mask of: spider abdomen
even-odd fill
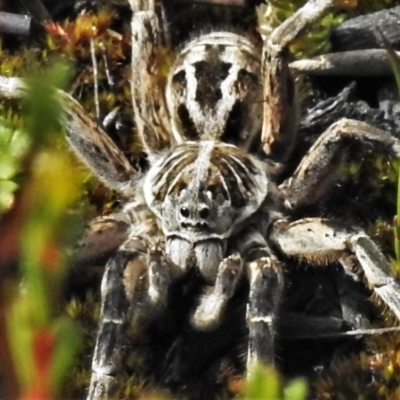
[[[262,86],[259,81],[260,69],[260,54],[250,41],[242,36],[228,32],[216,32],[203,35],[189,43],[179,54],[169,75],[166,91],[166,99],[172,125],[172,133],[176,142],[181,143],[187,140],[220,140],[238,145],[248,145],[256,135],[260,133],[262,116]]]

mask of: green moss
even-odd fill
[[[400,394],[400,335],[396,333],[381,334],[368,339],[367,344],[368,351],[338,363],[329,373],[329,375],[322,378],[317,381],[314,386],[314,394],[313,398],[320,400],[338,400],[359,399],[394,400],[399,398]]]
[[[359,15],[392,7],[399,3],[395,0],[360,0],[346,1],[337,1],[338,7],[334,12],[329,13],[319,21],[311,26],[307,33],[300,38],[294,41],[290,48],[293,54],[298,58],[310,57],[317,54],[321,54],[329,52],[330,48],[329,38],[331,32],[334,28],[342,23],[345,19]],[[264,4],[258,7],[257,11],[261,34],[268,36],[274,28],[278,26],[303,5],[307,2],[304,0],[292,0],[288,1],[282,0],[269,0],[268,4]]]

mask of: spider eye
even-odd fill
[[[209,216],[209,208],[205,207],[201,209],[199,213],[200,218],[205,219]]]
[[[186,218],[189,217],[189,211],[187,207],[181,207],[180,212],[181,215]]]

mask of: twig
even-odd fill
[[[358,336],[377,335],[381,335],[387,333],[396,332],[400,332],[400,326],[396,327],[379,328],[371,329],[358,329],[349,331],[341,332],[329,333],[325,333],[313,335],[301,334],[295,337],[293,336],[289,338],[293,339],[297,339],[295,340],[304,339],[333,339],[349,337]]]
[[[90,40],[90,50],[93,68],[94,86],[94,100],[97,120],[99,120],[100,116],[99,96],[98,95],[98,74],[97,61],[95,52],[94,41],[92,37]]]
[[[348,51],[378,48],[384,48],[380,35],[376,31],[377,26],[382,31],[392,47],[397,48],[400,44],[400,32],[399,28],[400,10],[400,6],[383,10],[349,19],[334,29],[331,36],[331,43],[335,51]]]
[[[4,12],[0,12],[0,32],[3,33],[24,36],[29,36],[31,32],[32,24],[32,17],[24,15],[15,14]]]
[[[110,72],[106,48],[105,47],[103,43],[100,43],[99,46],[102,56],[105,68],[105,71],[107,79],[108,84],[110,87],[110,88],[114,86],[114,81],[113,77]]]
[[[363,76],[389,76],[393,74],[392,68],[388,59],[386,50],[382,49],[371,49],[369,50],[359,50],[336,53],[332,53],[319,56],[310,59],[298,60],[291,63],[290,68],[300,72],[304,72],[311,75],[352,76],[360,77]],[[395,53],[400,56],[400,52]]]

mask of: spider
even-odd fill
[[[399,287],[393,277],[389,264],[373,242],[362,230],[329,220],[316,218],[291,221],[290,215],[304,205],[313,204],[327,189],[338,166],[338,157],[351,140],[373,145],[392,157],[399,157],[400,142],[386,133],[359,121],[341,120],[327,129],[313,145],[292,176],[279,184],[279,170],[274,162],[285,163],[293,150],[297,120],[297,107],[293,83],[288,67],[287,46],[309,23],[322,15],[332,5],[333,1],[311,1],[275,30],[259,50],[247,39],[232,33],[216,32],[198,37],[183,48],[177,56],[164,88],[157,72],[157,52],[166,42],[166,29],[153,1],[132,1],[132,96],[136,127],[149,158],[150,168],[141,178],[110,140],[90,122],[92,134],[69,128],[69,142],[83,159],[106,184],[124,194],[129,200],[122,213],[98,221],[102,230],[86,239],[82,251],[86,259],[92,252],[118,247],[107,263],[102,284],[102,308],[92,367],[93,371],[88,399],[101,398],[111,394],[120,361],[120,346],[127,319],[156,319],[164,309],[169,289],[172,283],[194,268],[211,288],[200,297],[189,318],[194,330],[213,330],[218,326],[242,276],[249,280],[249,296],[246,315],[248,330],[247,371],[251,371],[256,362],[273,363],[277,312],[284,284],[279,255],[304,258],[318,265],[337,258],[345,269],[353,269],[353,254],[369,285],[396,316],[400,317]],[[65,124],[74,126],[76,117],[70,117]]]
[[[121,212],[93,221],[76,255],[76,263],[87,263],[97,258],[108,257],[101,287],[102,302],[99,326],[92,364],[92,373],[88,399],[105,398],[113,394],[121,360],[121,345],[128,320],[156,320],[163,312],[171,285],[193,270],[197,271],[207,289],[198,299],[188,318],[194,330],[213,331],[221,322],[228,304],[243,277],[248,281],[249,289],[246,316],[248,335],[247,370],[249,375],[258,362],[273,364],[277,313],[284,284],[281,255],[302,259],[319,266],[336,259],[347,270],[352,271],[356,263],[369,286],[396,317],[400,319],[400,288],[394,277],[388,262],[374,243],[362,230],[344,223],[320,218],[293,220],[292,216],[302,207],[313,204],[326,192],[340,163],[341,154],[351,141],[372,146],[390,157],[400,157],[400,141],[385,132],[359,121],[343,119],[330,126],[313,145],[290,178],[280,181],[280,165],[289,161],[295,142],[297,123],[297,103],[293,82],[288,65],[288,46],[307,26],[334,6],[334,0],[311,0],[274,31],[259,49],[247,38],[228,32],[218,32],[202,35],[188,43],[179,53],[169,73],[165,88],[159,72],[158,55],[161,47],[166,46],[168,36],[161,5],[151,0],[130,0],[132,11],[132,97],[136,128],[151,165],[143,174],[136,170],[102,129],[86,115],[79,104],[67,95],[61,94],[66,104],[64,123],[69,144],[100,180],[126,198],[127,202]]]

